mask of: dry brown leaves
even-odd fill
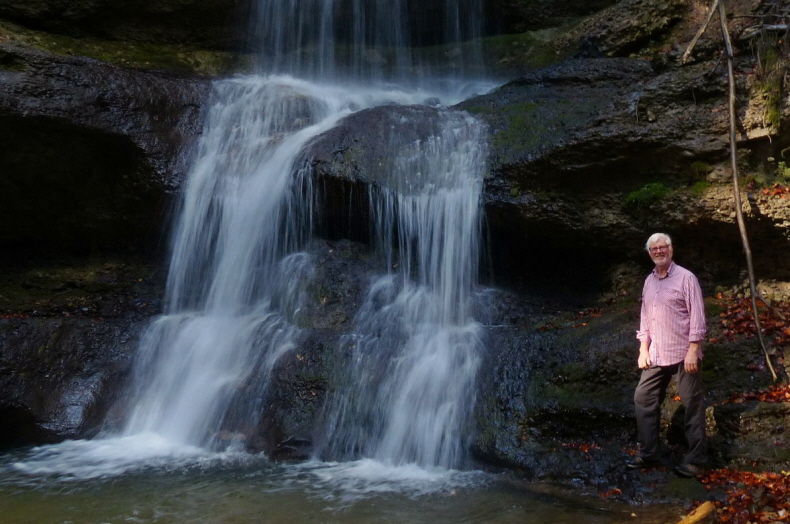
[[[740,336],[750,338],[756,336],[756,331],[750,298],[728,299],[719,293],[717,300],[725,309],[720,315],[720,323],[722,330],[722,337],[727,340],[733,340]],[[790,303],[775,304],[771,309],[758,300],[758,310],[763,336],[771,340],[771,344],[778,347],[784,347],[790,344],[790,324],[786,319],[790,318]],[[711,343],[719,342],[719,338],[710,338]]]
[[[764,195],[773,197],[786,198],[790,195],[790,186],[776,183],[769,187],[763,189],[762,192]]]
[[[790,472],[772,473],[761,473],[747,472],[729,469],[717,469],[698,477],[707,489],[721,489],[725,495],[724,500],[714,502],[717,512],[716,522],[729,524],[768,523],[781,523],[790,522]]]

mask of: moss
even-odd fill
[[[712,185],[710,182],[704,181],[697,181],[690,189],[691,194],[698,197],[703,196],[706,192]]]
[[[650,183],[637,190],[630,193],[625,197],[625,203],[627,207],[640,209],[648,207],[670,195],[673,191],[670,187],[660,182]]]
[[[500,35],[488,38],[483,41],[484,51],[490,61],[497,65],[493,67],[503,67],[512,66],[532,68],[544,67],[558,62],[567,57],[570,51],[561,48],[556,45],[556,34],[563,31],[563,28],[515,34]]]
[[[59,315],[64,312],[93,315],[107,302],[112,300],[114,295],[128,295],[139,284],[150,279],[153,268],[145,263],[136,263],[130,260],[120,262],[112,259],[100,260],[98,258],[90,261],[75,261],[52,263],[41,263],[30,267],[4,264],[0,266],[0,314],[35,314],[46,312]]]
[[[788,67],[788,59],[780,49],[781,43],[773,38],[762,38],[757,51],[757,56],[759,65],[756,72],[756,80],[754,86],[753,98],[758,104],[762,105],[764,125],[777,129],[780,125],[782,116],[784,78]]]
[[[544,406],[550,406],[554,409],[571,410],[599,409],[603,406],[616,406],[622,403],[623,395],[621,390],[616,387],[610,387],[598,381],[600,377],[597,370],[582,362],[572,362],[559,366],[553,370],[549,376],[542,372],[535,373],[531,378],[531,382],[526,395],[526,399],[535,399],[527,404],[537,401]]]
[[[512,148],[517,147],[522,148],[531,149],[538,144],[541,136],[542,126],[538,126],[538,120],[534,113],[539,105],[531,101],[507,106],[505,117],[507,121],[507,125],[494,136],[494,144],[499,148]]]
[[[14,41],[56,54],[83,56],[134,68],[162,70],[193,74],[216,75],[251,69],[251,58],[233,53],[192,48],[181,45],[167,45],[111,41],[88,37],[79,38],[31,30],[5,21],[0,21],[0,41]],[[4,67],[1,59],[0,67]]]
[[[712,166],[706,162],[700,161],[694,161],[689,168],[690,179],[692,183],[704,180],[707,175],[713,170]]]

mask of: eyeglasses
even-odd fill
[[[651,253],[655,253],[669,250],[670,246],[671,245],[663,245],[661,246],[657,246],[649,248],[649,252]]]

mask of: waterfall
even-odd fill
[[[479,251],[479,203],[486,158],[484,131],[480,123],[462,113],[446,113],[436,134],[425,143],[399,144],[397,138],[381,146],[397,155],[393,189],[370,188],[370,197],[379,248],[383,252],[386,268],[397,268],[374,281],[357,316],[357,329],[343,340],[353,356],[344,387],[332,401],[328,419],[328,437],[323,455],[343,459],[369,457],[391,465],[414,463],[426,466],[457,467],[462,456],[466,425],[473,407],[475,378],[481,358],[482,346],[478,325],[470,315]]]
[[[272,369],[283,355],[299,346],[305,335],[298,321],[314,267],[310,256],[303,251],[312,233],[315,195],[305,194],[294,163],[305,145],[353,112],[387,104],[415,105],[432,96],[451,104],[463,98],[463,85],[449,80],[454,91],[431,91],[417,81],[401,86],[396,81],[414,73],[407,25],[416,2],[401,0],[259,0],[255,17],[262,57],[258,74],[216,81],[202,136],[195,148],[173,232],[164,313],[150,324],[140,343],[120,434],[108,435],[94,444],[80,442],[42,451],[18,468],[33,472],[59,471],[73,462],[73,474],[88,476],[126,471],[135,463],[242,448],[257,428]],[[324,414],[327,421],[321,456],[334,459],[372,458],[386,464],[457,467],[463,455],[465,428],[474,399],[474,380],[481,356],[480,330],[470,313],[479,253],[479,204],[486,156],[484,127],[467,113],[437,109],[441,117],[427,140],[408,142],[394,135],[384,149],[396,161],[385,186],[371,186],[369,196],[375,228],[375,246],[382,258],[381,275],[372,282],[353,329],[341,342],[354,356],[347,386],[331,399]],[[450,39],[469,37],[463,10],[479,6],[480,0],[447,0],[446,29]]]
[[[243,389],[249,398],[258,397],[277,358],[295,346],[299,333],[292,320],[300,302],[300,284],[311,269],[306,256],[296,251],[303,228],[299,220],[300,202],[294,202],[290,186],[293,158],[307,140],[333,124],[343,113],[330,97],[315,97],[313,85],[284,78],[253,77],[219,83],[190,177],[187,181],[174,240],[167,286],[167,313],[153,323],[143,338],[136,365],[134,407],[123,434],[153,432],[179,443],[210,447],[216,445],[216,431],[235,415],[228,410]],[[248,430],[256,426],[255,409],[238,415]]]
[[[463,51],[450,46],[480,39],[483,14],[483,0],[257,0],[252,18],[251,30],[260,69],[318,79],[322,81],[342,79],[367,81],[384,79],[395,80],[400,84],[423,81],[433,74],[431,69],[438,68],[445,74],[464,75],[468,67],[482,64],[480,45],[469,44]],[[444,48],[421,54],[414,46],[441,43]]]

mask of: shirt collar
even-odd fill
[[[655,268],[654,266],[652,273],[657,279],[661,280],[669,277],[672,276],[676,263],[675,265],[674,259],[670,264],[669,269],[668,267],[667,275],[664,277],[659,277],[656,266]]]

